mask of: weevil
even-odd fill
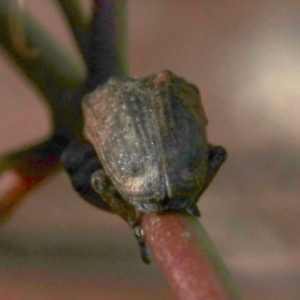
[[[213,146],[208,143],[206,132],[207,119],[201,103],[199,90],[196,86],[175,75],[169,71],[163,71],[158,74],[142,78],[113,77],[83,99],[82,105],[85,122],[84,134],[91,144],[73,143],[71,153],[64,153],[63,158],[67,170],[71,175],[74,187],[85,199],[101,208],[111,211],[121,216],[129,225],[133,229],[140,246],[143,260],[149,262],[148,254],[140,224],[141,214],[153,212],[184,211],[200,216],[197,206],[198,199],[208,186],[226,158],[226,150],[220,146]]]

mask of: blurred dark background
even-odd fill
[[[196,0],[179,1],[171,0],[128,0],[128,50],[129,72],[130,76],[142,76],[168,69],[194,83],[200,88],[204,107],[209,120],[208,135],[211,143],[223,145],[228,151],[228,159],[199,203],[203,215],[202,220],[241,290],[246,300],[297,300],[300,293],[300,202],[300,159],[299,155],[300,101],[300,2],[295,0],[278,1]],[[0,299],[144,299],[174,299],[155,262],[148,267],[141,262],[136,244],[126,224],[117,217],[95,209],[81,200],[72,189],[66,175],[62,173],[52,178],[41,188],[30,196],[0,232]],[[1,152],[38,141],[50,133],[49,117],[45,105],[31,85],[14,70],[5,53],[0,52],[0,126]],[[25,0],[27,9],[55,35],[73,56],[78,57],[73,40],[55,1],[39,0]],[[90,2],[83,1],[88,11]]]

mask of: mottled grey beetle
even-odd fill
[[[85,135],[93,144],[104,169],[95,172],[92,176],[92,186],[115,212],[123,217],[132,228],[138,228],[138,214],[158,211],[187,210],[197,216],[198,212],[196,205],[199,197],[207,187],[226,158],[226,152],[224,148],[211,146],[207,141],[206,132],[207,119],[204,112],[197,87],[176,76],[169,71],[163,71],[158,74],[139,79],[113,77],[105,84],[84,98],[82,105],[85,119]]]

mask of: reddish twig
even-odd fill
[[[48,159],[39,165],[40,170],[43,170],[42,174],[34,175],[31,173],[37,170],[36,162],[31,161],[32,164],[30,169],[24,170],[17,166],[7,170],[1,174],[0,181],[0,224],[8,220],[16,208],[22,203],[29,192],[31,192],[47,179],[48,176],[59,168],[59,157],[57,154],[56,156],[48,157]]]
[[[201,224],[195,217],[182,213],[150,213],[143,216],[143,227],[147,241],[174,293],[179,300],[216,300],[241,299],[226,268]]]

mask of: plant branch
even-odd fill
[[[66,123],[74,123],[73,118],[69,121],[67,116],[61,116],[60,112],[66,105],[62,100],[65,95],[70,95],[82,85],[86,77],[85,72],[79,64],[73,61],[68,53],[64,52],[59,44],[45,32],[42,26],[36,22],[24,12],[22,15],[24,26],[24,35],[28,44],[29,49],[33,49],[38,50],[38,54],[34,57],[23,55],[16,48],[10,35],[11,29],[10,17],[11,15],[10,6],[11,2],[8,0],[0,0],[0,44],[10,57],[15,64],[20,68],[23,73],[43,95],[51,109],[54,116],[54,127],[59,129],[61,133],[63,131],[72,130]],[[69,108],[73,106],[70,103]]]
[[[184,300],[226,300],[241,299],[234,285],[230,275],[202,225],[196,218],[190,215],[182,213],[150,213],[143,216],[142,225],[145,232],[146,239],[166,277],[177,299]]]
[[[25,173],[18,167],[14,167],[8,170],[1,174],[0,181],[0,225],[6,222],[12,214],[17,207],[22,203],[26,195],[31,192],[47,179],[50,173],[52,173],[58,169],[58,165],[59,155],[52,158],[51,164],[49,158],[47,164],[47,170],[46,175],[40,175],[32,176]]]
[[[123,0],[116,1],[110,0],[95,0],[94,9],[94,17],[90,32],[89,53],[87,60],[87,64],[89,72],[89,79],[87,85],[88,90],[92,91],[99,85],[105,83],[107,79],[114,75],[119,74],[124,72],[122,62],[125,55],[123,38],[125,30],[124,21],[125,1]]]
[[[28,193],[45,181],[48,176],[60,168],[59,160],[62,149],[65,148],[67,141],[59,137],[55,136],[53,138],[34,146],[29,147],[26,149],[4,155],[0,159],[0,224],[7,220],[15,209],[22,203]]]
[[[55,137],[47,141],[24,150],[9,154],[1,157],[0,162],[0,224],[8,220],[13,212],[23,201],[28,193],[40,185],[52,173],[58,170],[60,166],[59,162],[59,158],[61,150],[64,147],[65,141],[57,137]]]
[[[25,194],[38,185],[49,175],[59,167],[59,158],[61,153],[66,147],[69,141],[75,137],[81,136],[82,130],[81,98],[90,90],[91,86],[90,82],[100,83],[107,80],[109,75],[115,75],[119,62],[116,58],[117,41],[114,28],[110,28],[108,25],[120,24],[119,20],[113,22],[113,18],[118,18],[121,14],[113,15],[121,11],[118,4],[104,9],[101,2],[96,4],[93,32],[89,38],[89,49],[91,70],[88,83],[84,84],[85,77],[84,73],[60,48],[44,31],[41,27],[29,17],[21,7],[16,7],[12,18],[8,0],[0,0],[0,44],[24,73],[43,94],[52,110],[54,126],[54,134],[51,139],[31,147],[4,155],[0,159],[0,174],[14,174],[15,181],[6,189],[1,188],[3,177],[0,178],[0,219],[10,215],[14,208],[20,204]],[[63,0],[58,0],[64,8],[70,23],[75,27],[76,19],[72,17],[71,1]],[[99,60],[97,56],[103,45],[92,45],[99,42],[100,35],[100,42],[104,44],[103,48],[109,51],[113,48],[115,55],[102,55]],[[32,57],[20,52],[24,47],[30,49],[39,49],[40,55]],[[17,35],[15,42],[9,34],[12,25]],[[97,66],[105,66],[98,70],[93,64],[93,58]],[[75,10],[77,17],[80,13],[78,6]],[[110,31],[104,34],[102,30]],[[115,70],[110,73],[109,68]],[[10,21],[16,22],[13,26]],[[100,8],[102,13],[97,13]],[[119,26],[124,31],[124,26]],[[125,3],[120,0],[120,4]],[[108,19],[112,23],[107,23]],[[79,43],[80,36],[77,37]]]
[[[88,33],[90,25],[90,19],[84,12],[81,4],[79,0],[57,0],[61,7],[67,19],[76,41],[78,47],[83,56],[85,60],[87,56],[87,49]]]
[[[4,172],[6,169],[10,169],[16,167],[21,170],[28,175],[35,176],[42,176],[47,175],[49,169],[49,165],[52,167],[54,161],[60,162],[58,160],[53,158],[58,157],[66,146],[69,141],[59,136],[53,136],[52,138],[40,143],[20,150],[5,154],[0,157],[0,174]]]

